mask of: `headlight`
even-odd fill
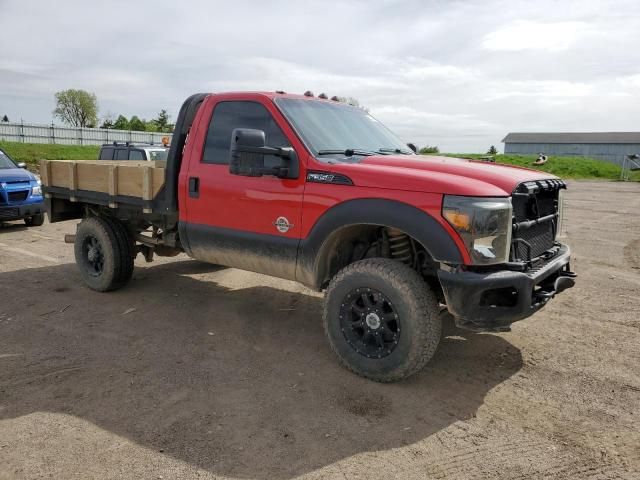
[[[40,196],[42,195],[42,191],[41,186],[37,185],[39,186],[33,186],[32,189],[32,196]]]
[[[463,241],[474,265],[487,265],[507,262],[509,258],[512,224],[512,207],[510,198],[494,198],[451,196],[446,195],[443,199],[442,215],[459,234]]]

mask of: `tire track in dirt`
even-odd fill
[[[635,239],[630,242],[624,247],[623,252],[623,256],[626,263],[633,269],[640,269],[640,239]]]

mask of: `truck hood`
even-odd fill
[[[9,169],[0,169],[0,182],[29,182],[36,179],[31,173],[24,169],[20,168],[11,168]]]
[[[348,175],[356,185],[369,187],[459,195],[478,196],[509,196],[518,184],[527,181],[556,178],[548,173],[509,165],[457,158],[438,156],[381,155],[365,157],[358,163],[347,163],[333,164],[331,170]]]

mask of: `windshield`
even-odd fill
[[[395,153],[412,154],[406,144],[381,123],[362,109],[342,103],[288,98],[277,98],[276,103],[305,143],[316,156],[326,154],[345,157],[343,152],[352,151],[345,156],[360,155],[368,153],[387,154]]]
[[[0,169],[13,169],[18,168],[17,166],[4,152],[0,151]]]
[[[168,149],[159,149],[155,150],[147,150],[149,160],[154,161],[159,160],[157,161],[165,160],[167,159],[168,153]]]

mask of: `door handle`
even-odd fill
[[[192,198],[199,198],[199,177],[189,177],[189,196]]]

